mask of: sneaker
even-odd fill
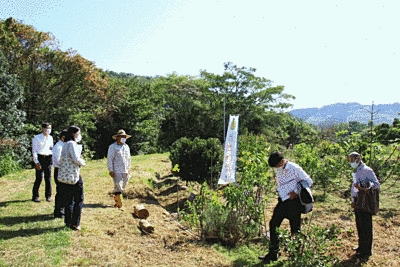
[[[75,225],[71,226],[71,229],[76,231],[80,231],[81,229],[81,227],[79,226],[73,226]]]
[[[47,202],[51,202],[51,198],[49,197],[47,198],[46,199]]]
[[[35,198],[34,198],[31,200],[38,203],[41,202],[39,198],[37,197]]]
[[[268,253],[267,255],[263,256],[261,256],[257,257],[265,263],[269,263],[275,261],[277,261],[277,256],[276,254]]]

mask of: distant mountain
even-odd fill
[[[353,102],[351,103],[340,103],[324,106],[321,108],[313,108],[295,109],[288,112],[296,117],[300,118],[312,124],[319,125],[331,125],[344,122],[355,121],[367,124],[371,119],[372,105],[363,105]],[[400,111],[400,103],[397,102],[392,104],[381,104],[373,106],[373,112],[374,124],[387,123],[391,124],[394,118],[400,118],[398,114]]]

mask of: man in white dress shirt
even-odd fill
[[[35,164],[35,180],[32,191],[32,201],[36,202],[40,202],[39,195],[39,189],[44,176],[45,184],[45,195],[46,201],[51,202],[52,189],[51,178],[52,158],[53,138],[50,134],[52,128],[50,123],[44,122],[41,129],[42,133],[35,136],[32,141],[32,150],[33,160]]]
[[[121,129],[114,135],[111,137],[116,141],[109,146],[107,157],[107,162],[109,174],[113,179],[114,185],[114,197],[115,203],[114,207],[122,208],[122,195],[130,178],[129,174],[131,162],[130,147],[126,144],[126,140],[132,136],[127,135],[125,131]]]
[[[301,225],[301,215],[305,208],[301,203],[299,197],[299,187],[297,186],[300,181],[304,181],[310,188],[312,184],[312,181],[308,174],[298,165],[285,159],[283,153],[279,152],[274,152],[269,156],[268,163],[270,167],[276,168],[276,179],[278,196],[278,203],[274,209],[272,217],[269,223],[270,237],[269,251],[267,255],[258,257],[266,263],[269,263],[277,260],[279,248],[279,240],[277,232],[277,227],[278,229],[284,219],[288,219],[290,224],[291,234],[293,235],[300,231]]]

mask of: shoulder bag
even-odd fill
[[[370,213],[374,215],[378,214],[379,210],[379,189],[368,189],[364,191],[359,190],[356,202],[355,203],[355,208],[353,209],[357,210]]]
[[[60,165],[57,179],[61,182],[67,184],[75,184],[78,182],[79,178],[80,171],[80,167],[78,164],[74,163],[70,157],[62,157],[61,156],[59,165]]]

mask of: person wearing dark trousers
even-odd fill
[[[312,181],[308,174],[298,165],[285,159],[283,153],[279,152],[274,152],[269,156],[268,163],[270,167],[276,168],[276,177],[278,197],[278,203],[274,209],[272,217],[269,223],[270,238],[269,251],[265,256],[259,256],[259,259],[265,263],[269,263],[278,259],[279,245],[279,239],[277,231],[284,219],[288,219],[290,224],[291,234],[293,235],[299,232],[301,228],[301,215],[304,210],[304,206],[302,205],[298,196],[299,192],[298,182],[305,181],[310,188],[312,184]]]
[[[46,122],[42,124],[41,129],[42,133],[35,136],[32,141],[32,152],[33,160],[35,164],[35,181],[32,190],[32,201],[36,202],[40,202],[39,195],[39,190],[41,183],[44,177],[45,183],[45,195],[46,201],[50,202],[52,193],[51,175],[52,161],[52,157],[53,139],[51,135],[51,124]]]
[[[63,205],[65,196],[64,197],[63,192],[60,187],[61,183],[57,180],[58,175],[61,153],[67,131],[66,129],[65,129],[60,132],[58,141],[54,146],[52,152],[53,152],[52,161],[53,159],[54,173],[54,179],[56,186],[56,192],[54,200],[54,217],[57,218],[64,218],[64,209]]]
[[[348,156],[348,160],[351,167],[355,169],[355,172],[352,173],[353,181],[351,189],[352,199],[351,207],[354,209],[357,201],[358,193],[360,191],[365,191],[380,188],[380,183],[373,170],[364,163],[363,162],[359,153],[355,152],[351,152]],[[372,254],[373,232],[372,215],[371,213],[355,209],[355,214],[356,226],[358,234],[358,247],[352,250],[356,250],[355,257],[365,260],[367,260]]]
[[[61,161],[69,159],[74,165],[78,166],[77,168],[78,172],[75,171],[61,162],[59,171],[60,171],[58,178],[60,182],[60,188],[63,196],[65,196],[63,204],[65,212],[64,219],[65,225],[74,230],[81,230],[81,224],[80,226],[82,210],[84,203],[84,192],[83,181],[80,172],[80,167],[87,165],[81,155],[83,147],[76,144],[81,141],[82,136],[81,135],[80,128],[76,126],[70,126],[67,131],[64,141],[65,141],[61,152]],[[75,183],[62,183],[62,173],[69,173],[73,179],[78,181]]]
[[[62,200],[64,200],[64,221],[66,226],[74,230],[81,230],[81,226],[80,226],[82,210],[84,205],[84,194],[83,181],[81,176],[79,174],[79,179],[77,183],[73,185],[62,183],[60,185],[61,192],[66,192],[67,198]]]

